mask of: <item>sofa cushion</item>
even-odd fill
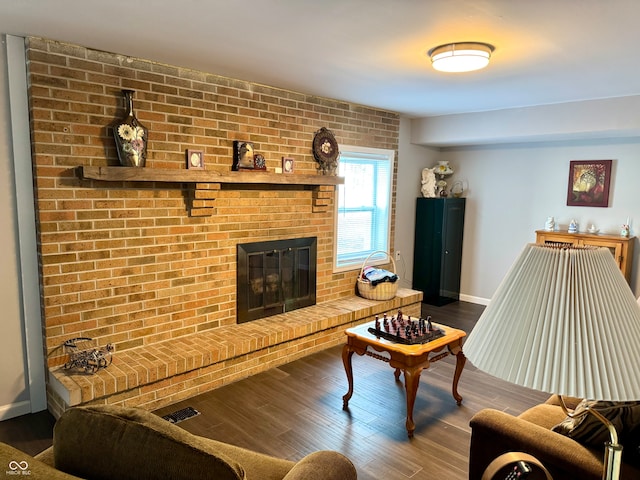
[[[227,458],[215,449],[215,444],[199,438],[149,412],[140,409],[106,406],[77,407],[68,410],[59,418],[54,427],[54,459],[56,468],[74,475],[95,480],[105,479],[136,480],[141,478],[163,480],[168,478],[190,480],[197,478],[214,478],[218,480],[244,480],[245,476],[243,469],[239,464]]]
[[[571,416],[566,417],[563,421],[553,427],[552,430],[567,436],[585,445],[601,447],[605,442],[610,441],[610,435],[608,429],[598,418],[588,413],[588,409],[594,410],[601,414],[613,424],[623,444],[622,440],[640,425],[640,402],[618,402],[583,400],[578,405]]]

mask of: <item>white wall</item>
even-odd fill
[[[637,185],[640,178],[640,138],[616,138],[612,139],[589,139],[558,142],[542,141],[535,143],[442,148],[432,160],[448,160],[456,172],[449,181],[463,180],[468,186],[463,196],[467,197],[462,267],[461,299],[478,303],[487,303],[515,258],[526,243],[535,241],[535,230],[543,228],[547,216],[554,216],[564,230],[572,218],[576,219],[582,231],[593,223],[606,233],[618,234],[621,224],[631,217],[631,235],[640,235],[640,203],[637,197]],[[569,167],[570,160],[590,160],[595,159],[613,159],[613,164],[609,208],[566,207]],[[640,281],[637,262],[640,250],[636,239],[631,287],[637,297],[640,293]],[[412,231],[413,225],[408,218],[400,217],[395,231]],[[407,124],[401,123],[401,149],[413,152],[422,147],[413,144],[410,150],[402,143],[406,138],[402,129]],[[412,160],[417,170],[419,154],[413,153]]]
[[[421,173],[423,168],[432,166],[437,163],[439,149],[410,144],[411,122],[408,118],[401,118],[398,157],[396,204],[396,226],[394,243],[396,252],[400,252],[400,258],[396,258],[397,274],[401,277],[402,287],[412,288],[414,238],[414,230],[416,203],[416,198],[421,196]]]
[[[547,216],[553,216],[565,231],[571,219],[576,219],[582,231],[594,223],[604,233],[619,234],[621,224],[630,216],[632,235],[640,234],[640,203],[637,196],[637,185],[640,178],[640,140],[604,140],[575,143],[526,145],[447,150],[441,154],[441,159],[447,159],[469,182],[461,290],[465,295],[489,299],[497,287],[499,282],[525,243],[535,241],[535,229],[542,229]],[[608,208],[578,207],[566,207],[569,167],[570,160],[590,160],[595,159],[613,159],[611,188]],[[636,296],[640,291],[640,283],[637,269],[638,247],[636,240],[631,286]]]
[[[583,231],[593,223],[604,233],[619,234],[621,224],[630,218],[632,235],[640,235],[640,202],[636,199],[637,184],[640,177],[640,120],[636,112],[640,102],[640,95],[493,111],[415,119],[401,124],[400,149],[415,152],[417,148],[439,149],[433,160],[448,160],[455,171],[448,183],[462,180],[468,187],[463,196],[467,197],[462,268],[461,299],[486,304],[525,243],[535,241],[535,229],[542,229],[547,216],[553,216],[564,231],[572,218],[576,220]],[[613,159],[609,208],[571,207],[566,206],[570,160],[592,160]],[[631,286],[637,297],[640,293],[640,276],[638,270],[639,246],[636,238]],[[397,232],[413,228],[404,217],[403,223],[396,226]],[[402,144],[409,137],[411,149]],[[402,128],[411,128],[408,136]],[[414,154],[412,159],[416,164],[418,155]]]
[[[19,408],[30,400],[26,376],[26,354],[22,321],[20,294],[20,278],[18,260],[16,205],[16,194],[14,185],[13,152],[11,146],[11,134],[8,83],[6,68],[6,52],[3,39],[3,46],[0,50],[0,129],[0,226],[0,249],[3,253],[2,258],[2,275],[0,275],[0,305],[2,305],[2,315],[0,319],[0,328],[2,332],[0,336],[0,419],[12,417],[16,408],[22,413],[26,413]]]
[[[0,420],[46,409],[45,375],[36,240],[36,230],[28,107],[25,51],[23,38],[7,35],[2,38],[3,47],[0,54],[0,137],[0,162],[4,168],[0,168],[0,219],[3,228],[0,234],[0,247],[3,253],[2,272],[0,279],[0,304],[3,308],[0,343]]]

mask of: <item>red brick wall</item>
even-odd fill
[[[42,278],[45,340],[50,367],[62,361],[62,341],[79,336],[95,337],[100,345],[111,341],[120,350],[235,323],[235,260],[237,243],[307,236],[318,236],[318,303],[353,294],[356,272],[332,274],[334,211],[332,194],[326,211],[313,210],[313,191],[302,187],[266,186],[239,189],[226,187],[217,194],[213,216],[198,218],[189,216],[187,203],[194,186],[180,183],[106,182],[78,180],[74,168],[79,165],[105,166],[119,164],[108,126],[124,113],[122,88],[135,90],[134,104],[137,117],[149,130],[149,156],[146,167],[184,169],[186,149],[204,150],[207,170],[230,171],[233,139],[249,141],[265,156],[270,172],[280,165],[282,155],[295,158],[295,173],[316,174],[316,164],[310,151],[314,132],[324,126],[333,131],[339,143],[397,150],[399,118],[395,113],[226,78],[211,74],[37,38],[28,38],[28,62],[31,122]]]

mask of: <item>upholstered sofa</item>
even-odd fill
[[[471,418],[470,425],[472,430],[470,447],[469,470],[469,480],[480,480],[485,469],[493,459],[506,452],[524,452],[534,456],[544,465],[555,480],[601,480],[603,471],[604,445],[596,447],[583,444],[551,429],[560,424],[567,418],[561,407],[557,396],[552,396],[543,404],[537,405],[516,417],[494,409],[483,409]],[[623,446],[623,461],[621,479],[626,480],[640,480],[640,469],[637,463],[638,443],[625,445],[622,436],[620,442]],[[579,405],[580,399],[566,399],[567,406],[572,409]]]
[[[297,462],[276,458],[194,435],[149,412],[139,409],[108,406],[75,407],[67,411],[59,418],[54,427],[53,446],[33,458],[7,444],[0,444],[0,464],[12,475],[21,476],[28,473],[30,477],[50,480],[91,479],[116,479],[123,480],[158,479],[167,480],[171,479],[262,480],[313,480],[318,479],[355,480],[357,476],[355,467],[344,455],[333,451],[320,451],[309,454]]]

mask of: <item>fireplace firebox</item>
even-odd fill
[[[249,243],[237,245],[237,322],[242,323],[316,304],[316,279],[317,237],[302,238]]]

